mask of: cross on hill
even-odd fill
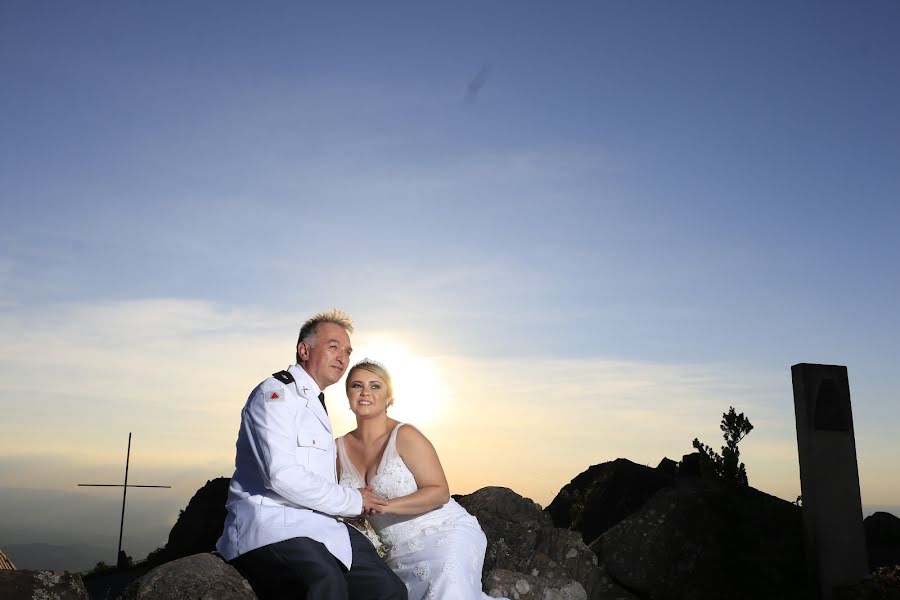
[[[130,458],[130,450],[132,433],[129,432],[127,453],[126,457],[125,478],[123,484],[76,484],[80,487],[123,487],[123,493],[118,548],[116,566],[121,569],[127,567],[127,560],[122,550],[122,542],[124,519],[126,495],[128,487],[153,488],[166,488],[170,490],[171,486],[165,485],[142,485],[128,484],[128,474]]]

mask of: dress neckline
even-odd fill
[[[364,475],[361,475],[359,470],[350,457],[348,452],[346,451],[345,440],[346,435],[339,438],[340,448],[346,463],[352,471],[352,474],[358,482],[362,483],[363,486],[374,485],[374,482],[382,472],[390,451],[396,446],[396,438],[398,430],[405,423],[399,422],[392,430],[386,443],[383,449],[371,484],[366,479]]]

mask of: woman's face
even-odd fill
[[[348,377],[347,392],[351,411],[358,416],[367,416],[379,414],[384,412],[390,399],[388,397],[387,386],[383,379],[373,372],[360,368],[351,372]]]

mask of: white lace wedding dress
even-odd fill
[[[481,583],[482,569],[486,546],[486,538],[475,518],[451,498],[446,505],[419,515],[372,515],[367,517],[387,551],[385,562],[405,583],[409,591],[409,600],[479,600],[490,597],[483,593]],[[401,422],[392,431],[372,483],[375,492],[389,499],[410,494],[418,489],[414,477],[396,450],[396,438]],[[348,458],[342,437],[336,441],[341,470],[340,485],[357,488],[365,487],[365,481]]]

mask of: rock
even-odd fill
[[[834,586],[832,600],[900,600],[900,564],[889,567],[879,567],[870,575],[857,584],[844,586]]]
[[[703,455],[699,452],[695,452],[689,454],[683,455],[682,460],[679,466],[678,473],[678,477],[701,477],[702,466],[703,462]]]
[[[900,518],[886,512],[877,512],[864,519],[864,523],[870,570],[887,566],[900,565]]]
[[[806,598],[806,586],[800,509],[788,502],[747,487],[723,486],[695,478],[678,480],[674,486],[661,489],[639,510],[605,533],[590,545],[613,580],[642,598],[714,598],[721,600],[756,598]]]
[[[155,565],[142,564],[125,570],[120,570],[113,568],[85,574],[82,579],[89,596],[93,599],[114,599],[133,582],[145,574]]]
[[[590,543],[610,528],[638,509],[657,491],[673,484],[674,478],[663,471],[634,463],[621,457],[615,461],[594,465],[574,478],[570,483],[564,486],[545,511],[551,518],[554,525],[580,532],[585,543]]]
[[[529,499],[520,496],[508,488],[486,487],[466,496],[454,496],[461,505],[477,518],[488,539],[488,548],[485,559],[484,572],[500,567],[516,571],[528,569],[535,555],[539,532],[553,528],[551,521],[541,510],[540,506]]]
[[[498,569],[528,575],[554,589],[558,588],[560,580],[577,581],[584,589],[589,599],[596,600],[610,598],[631,598],[628,594],[617,586],[598,564],[596,555],[583,543],[580,535],[576,532],[554,527],[548,515],[535,503],[506,488],[486,487],[466,496],[455,496],[458,502],[477,518],[486,535],[488,542],[483,571],[483,588],[489,591],[491,583],[487,575]]]
[[[170,532],[166,546],[157,560],[157,564],[200,553],[215,551],[215,543],[221,535],[227,512],[225,506],[230,478],[220,477],[209,481],[194,494],[185,510],[181,514]]]
[[[0,596],[5,600],[89,600],[88,594],[79,575],[63,571],[33,570],[0,570]]]
[[[213,554],[204,553],[181,558],[153,569],[127,587],[119,597],[120,600],[181,600],[188,598],[195,600],[257,600],[250,585],[235,569]]]
[[[678,463],[666,457],[664,457],[657,466],[656,469],[662,472],[671,477],[675,477],[678,473]]]
[[[582,585],[577,582],[567,579],[553,579],[538,577],[502,569],[494,569],[484,579],[484,589],[489,596],[507,598],[511,600],[587,600],[588,596]]]

